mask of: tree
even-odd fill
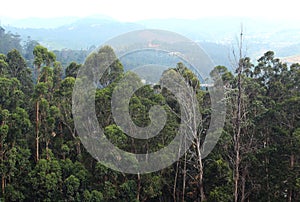
[[[30,182],[32,186],[32,190],[31,197],[34,198],[38,199],[42,199],[45,201],[56,201],[60,199],[61,197],[62,179],[61,174],[61,168],[58,161],[52,158],[50,159],[52,160],[40,159],[33,170],[29,173],[30,181]]]
[[[71,62],[67,67],[65,71],[65,76],[68,77],[72,77],[76,78],[77,76],[78,70],[80,69],[81,65],[82,64],[78,64],[75,62]]]
[[[48,91],[47,88],[51,88],[53,85],[52,81],[53,81],[51,77],[53,73],[49,66],[54,62],[56,57],[53,52],[49,52],[46,48],[40,45],[38,45],[34,48],[33,52],[34,56],[34,64],[36,68],[36,75],[37,79],[36,80],[37,82],[35,92],[35,113],[36,111],[35,118],[36,118],[35,122],[36,128],[35,127],[36,139],[36,161],[40,160],[39,159],[39,153],[40,147],[39,149],[40,129],[40,104],[39,106],[40,101],[46,93]],[[44,67],[43,71],[41,75],[41,69],[42,65],[45,65],[45,69]],[[42,79],[44,80],[40,83],[41,78]],[[48,100],[44,100],[45,102]]]
[[[6,55],[2,54],[0,54],[0,75],[3,76],[7,74],[7,70],[9,65],[8,66],[7,59]]]
[[[13,49],[7,53],[7,62],[9,66],[8,73],[9,76],[18,78],[20,80],[22,74],[26,69],[26,63],[24,59],[19,52],[15,49]]]
[[[7,53],[6,61],[7,61],[8,66],[6,70],[7,76],[12,78],[14,77],[18,79],[21,83],[21,88],[28,100],[31,96],[31,93],[33,89],[32,73],[30,69],[27,66],[25,60],[21,55],[19,51],[15,49],[13,49]]]
[[[35,47],[39,45],[38,41],[32,40],[30,36],[28,36],[24,46],[24,56],[26,60],[28,65],[33,63],[34,59],[34,57],[33,52]]]
[[[181,200],[185,202],[185,195],[187,176],[190,176],[192,181],[196,182],[198,195],[195,197],[200,198],[200,201],[206,201],[206,195],[204,189],[204,167],[202,157],[202,141],[204,129],[204,121],[201,116],[200,108],[203,103],[204,93],[200,89],[200,83],[196,75],[190,70],[181,63],[178,63],[176,68],[169,71],[165,72],[166,78],[172,78],[172,83],[175,83],[177,90],[174,91],[173,100],[177,99],[178,105],[176,102],[175,106],[170,105],[170,109],[176,116],[181,118],[181,121],[185,120],[188,121],[183,123],[185,127],[184,139],[182,143],[184,149],[186,149],[187,142],[191,142],[192,148],[188,151],[190,155],[185,154],[183,158],[183,167],[182,173],[183,177],[182,182],[182,195]],[[174,188],[173,195],[174,201],[176,197],[175,190],[177,182],[177,175],[179,163],[176,169]],[[187,168],[187,164],[188,160],[192,162],[192,168]],[[165,80],[162,80],[162,85],[171,81]],[[181,76],[183,80],[180,78]]]
[[[4,78],[0,77],[0,93],[1,97],[0,102],[0,165],[2,195],[7,199],[14,200],[23,199],[25,194],[19,193],[24,187],[24,183],[22,184],[23,179],[20,175],[26,175],[30,167],[28,163],[29,151],[27,148],[26,135],[30,133],[31,125],[28,114],[25,109],[21,108],[24,96],[20,89],[21,87],[20,82],[15,78]],[[28,166],[24,169],[18,169],[18,166]],[[8,184],[11,185],[7,187]]]
[[[11,32],[5,33],[5,29],[3,29],[0,25],[0,53],[6,54],[13,49],[16,49],[21,52],[22,50],[22,46],[20,44],[21,38],[20,40],[20,35],[16,34],[12,34]]]
[[[76,196],[76,193],[78,193],[78,191],[80,184],[80,180],[73,175],[70,175],[64,182],[64,187],[66,195],[65,194],[65,199],[69,201],[75,201],[75,199],[79,196]]]

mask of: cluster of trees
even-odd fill
[[[91,52],[97,47],[93,46],[86,50],[80,49],[82,50],[73,50],[69,49],[55,50],[53,51],[56,56],[56,59],[61,63],[63,67],[67,67],[70,63],[74,62],[79,63],[83,63],[85,59],[88,55]]]
[[[288,65],[275,58],[274,53],[270,51],[264,54],[255,65],[247,58],[241,58],[238,62],[237,72],[233,74],[223,66],[218,66],[210,73],[213,77],[217,74],[221,76],[225,86],[227,109],[226,121],[221,138],[211,154],[206,159],[201,159],[201,143],[208,127],[211,114],[209,93],[200,87],[200,83],[195,75],[181,63],[169,71],[170,74],[180,73],[196,95],[203,122],[201,130],[197,130],[193,137],[193,144],[187,153],[171,166],[159,171],[147,174],[131,175],[114,171],[97,162],[83,147],[75,129],[72,113],[72,91],[80,64],[72,62],[65,69],[56,59],[56,54],[37,44],[32,51],[32,64],[34,68],[28,68],[27,62],[19,51],[15,49],[0,55],[0,154],[1,198],[6,201],[296,201],[300,200],[300,107],[300,93],[299,88],[300,64]],[[126,74],[120,61],[116,60],[105,73],[105,77],[99,80],[99,87],[96,91],[95,100],[96,112],[100,126],[104,128],[105,134],[115,145],[124,150],[135,153],[144,153],[156,151],[170,143],[177,132],[180,124],[181,106],[173,94],[158,84],[154,86],[146,85],[135,92],[130,101],[129,111],[133,122],[140,127],[145,127],[151,122],[148,113],[151,106],[160,105],[165,109],[167,116],[167,123],[158,136],[147,140],[130,138],[116,125],[112,116],[111,105],[112,92],[119,82]],[[92,64],[94,59],[98,57],[104,59],[115,55],[110,47],[104,47],[87,59]]]
[[[6,54],[13,49],[15,49],[19,51],[26,60],[27,61],[27,65],[29,66],[32,64],[33,60],[33,50],[36,45],[38,45],[38,42],[34,40],[32,40],[29,36],[26,41],[23,42],[20,35],[16,33],[17,34],[14,34],[10,32],[6,32],[4,28],[0,26],[0,53]]]
[[[20,35],[16,34],[8,33],[5,32],[5,29],[0,26],[0,49],[2,53],[7,53],[12,49],[14,48],[20,51],[22,48],[20,44],[21,38],[20,40]]]
[[[14,34],[10,32],[6,32],[4,28],[0,26],[0,53],[6,54],[13,49],[15,49],[19,51],[26,61],[28,67],[33,67],[33,58],[34,60],[33,50],[35,46],[39,45],[39,43],[35,40],[33,40],[29,35],[26,40],[22,40],[22,39],[21,35],[17,34],[18,33]],[[85,59],[91,51],[95,49],[97,47],[93,46],[92,46],[87,49],[75,50],[68,49],[56,50],[52,51],[54,52],[56,56],[58,61],[60,61],[60,62],[63,67],[67,67],[71,62],[83,63]]]

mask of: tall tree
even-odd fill
[[[45,65],[45,69],[46,69],[50,68],[50,64],[54,62],[56,57],[55,57],[54,53],[49,51],[44,47],[40,45],[38,45],[34,48],[33,52],[34,56],[34,64],[36,68],[36,79],[35,100],[35,112],[36,112],[35,116],[36,116],[35,122],[36,128],[35,126],[36,140],[36,161],[40,160],[39,159],[39,154],[40,146],[39,148],[40,130],[40,109],[39,105],[40,101],[47,92],[47,85],[45,82],[47,82],[48,82],[48,72],[50,71],[45,70],[43,75],[45,80],[46,81],[41,83],[40,82],[41,76],[41,71],[42,65]]]

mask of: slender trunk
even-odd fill
[[[268,202],[271,202],[270,191],[269,176],[269,159],[268,155],[265,154],[265,165],[266,181],[266,190],[267,194]],[[268,147],[269,143],[269,140],[268,133],[269,135],[268,128],[266,132],[267,136],[265,137],[264,148],[267,147]]]
[[[177,201],[176,188],[177,190],[177,182],[179,169],[179,165],[180,161],[178,160],[176,164],[176,171],[174,180],[173,195],[173,200],[174,202]],[[181,147],[179,147],[178,152],[178,156],[180,155]]]
[[[140,195],[141,189],[141,177],[139,172],[137,175],[137,192],[136,197],[137,201],[141,201]],[[132,143],[131,151],[132,153],[136,153],[136,150],[134,138],[131,138],[131,145]],[[132,129],[131,130],[132,132]]]
[[[39,102],[37,98],[36,105],[36,162],[40,161],[39,160]],[[40,70],[41,66],[39,66],[41,65],[37,66],[37,84],[39,83],[40,77]]]
[[[242,99],[242,85],[241,81],[242,69],[243,64],[242,63],[242,40],[243,34],[241,29],[240,40],[240,44],[239,51],[240,51],[238,67],[238,81],[237,85],[238,89],[237,106],[236,128],[237,129],[234,140],[235,148],[235,161],[234,180],[234,201],[237,202],[238,200],[238,185],[240,176],[239,173],[239,167],[241,159],[240,156],[240,145],[241,125],[241,119]]]
[[[240,78],[240,74],[239,76],[238,87],[239,91],[238,96],[238,102],[237,121],[237,132],[235,136],[235,160],[234,179],[234,201],[237,202],[238,200],[238,186],[240,175],[239,176],[240,154],[240,139],[241,127],[240,123],[241,113],[241,91]]]
[[[234,184],[234,201],[237,202],[238,202],[238,188],[239,176],[240,178],[239,173],[239,163],[240,159],[239,155],[239,151],[236,151],[235,169]]]
[[[198,182],[199,186],[199,190],[201,197],[201,202],[205,201],[206,200],[206,196],[204,191],[203,178],[203,173],[204,175],[203,169],[203,165],[201,151],[200,141],[198,139],[197,141],[197,151],[198,155],[199,169],[199,178]]]
[[[183,174],[183,178],[182,193],[182,202],[186,201],[185,200],[185,196],[186,182],[186,172],[187,174],[186,165],[186,161],[187,155],[185,151],[184,157],[184,161]]]
[[[290,159],[290,169],[293,170],[294,166],[295,158],[294,154],[291,154]],[[293,192],[292,188],[289,188],[288,195],[288,202],[292,202],[293,196]]]
[[[173,201],[178,201],[175,199],[177,199],[176,195],[177,181],[178,176],[179,164],[179,159],[176,164],[176,171],[174,179],[173,194]]]
[[[36,104],[36,162],[40,161],[39,160],[39,101],[37,101]]]
[[[77,141],[76,146],[76,150],[78,155],[82,154],[81,153],[80,141]]]
[[[241,198],[241,202],[244,202],[245,201],[245,197],[246,183],[247,172],[247,168],[246,167],[243,171],[241,181],[242,181],[242,185]]]
[[[200,165],[201,165],[200,169],[199,178],[199,189],[201,196],[201,202],[205,201],[206,200],[206,196],[204,191],[203,176],[203,170],[202,159],[199,161],[201,161]]]
[[[265,156],[265,165],[266,179],[266,185],[267,191],[266,189],[268,196],[268,202],[271,202],[269,191],[270,190],[269,179],[269,169],[268,168],[269,160],[267,156]]]
[[[5,180],[4,171],[2,174],[2,187],[1,185],[2,191],[2,196],[4,196],[5,184]],[[4,156],[3,145],[1,141],[0,147],[1,151],[1,164],[5,163],[3,162],[4,158]],[[4,123],[1,124],[4,125]]]
[[[140,197],[141,183],[140,173],[138,173],[137,176],[137,196],[136,197],[137,201],[140,201]]]
[[[295,155],[293,154],[291,154],[290,159],[290,165],[292,169],[294,168],[295,160]]]
[[[50,139],[46,141],[46,159],[49,160],[50,160],[49,149],[49,147]]]
[[[288,202],[292,202],[292,189],[289,189],[288,198]]]
[[[3,173],[2,176],[2,184],[1,182],[2,186],[2,196],[4,196],[5,188],[5,177]]]

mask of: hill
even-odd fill
[[[230,67],[229,57],[234,49],[237,49],[237,41],[241,28],[242,23],[244,38],[244,51],[247,56],[256,59],[266,51],[271,50],[275,52],[277,57],[286,57],[300,54],[300,46],[298,42],[300,41],[300,26],[297,22],[281,20],[277,21],[248,18],[234,18],[230,17],[224,18],[206,18],[194,20],[172,19],[160,19],[140,21],[132,23],[124,22],[120,22],[104,16],[94,16],[86,18],[66,18],[44,19],[27,19],[16,22],[12,25],[4,25],[4,28],[12,33],[18,33],[24,41],[29,36],[43,45],[52,50],[61,50],[65,49],[80,50],[87,50],[100,45],[104,42],[114,37],[126,32],[148,28],[153,29],[161,29],[176,32],[198,42],[202,47],[212,58],[217,65],[224,65]]]
[[[280,59],[284,62],[285,62],[289,64],[296,63],[300,63],[300,55],[293,55],[295,56],[284,57]]]

